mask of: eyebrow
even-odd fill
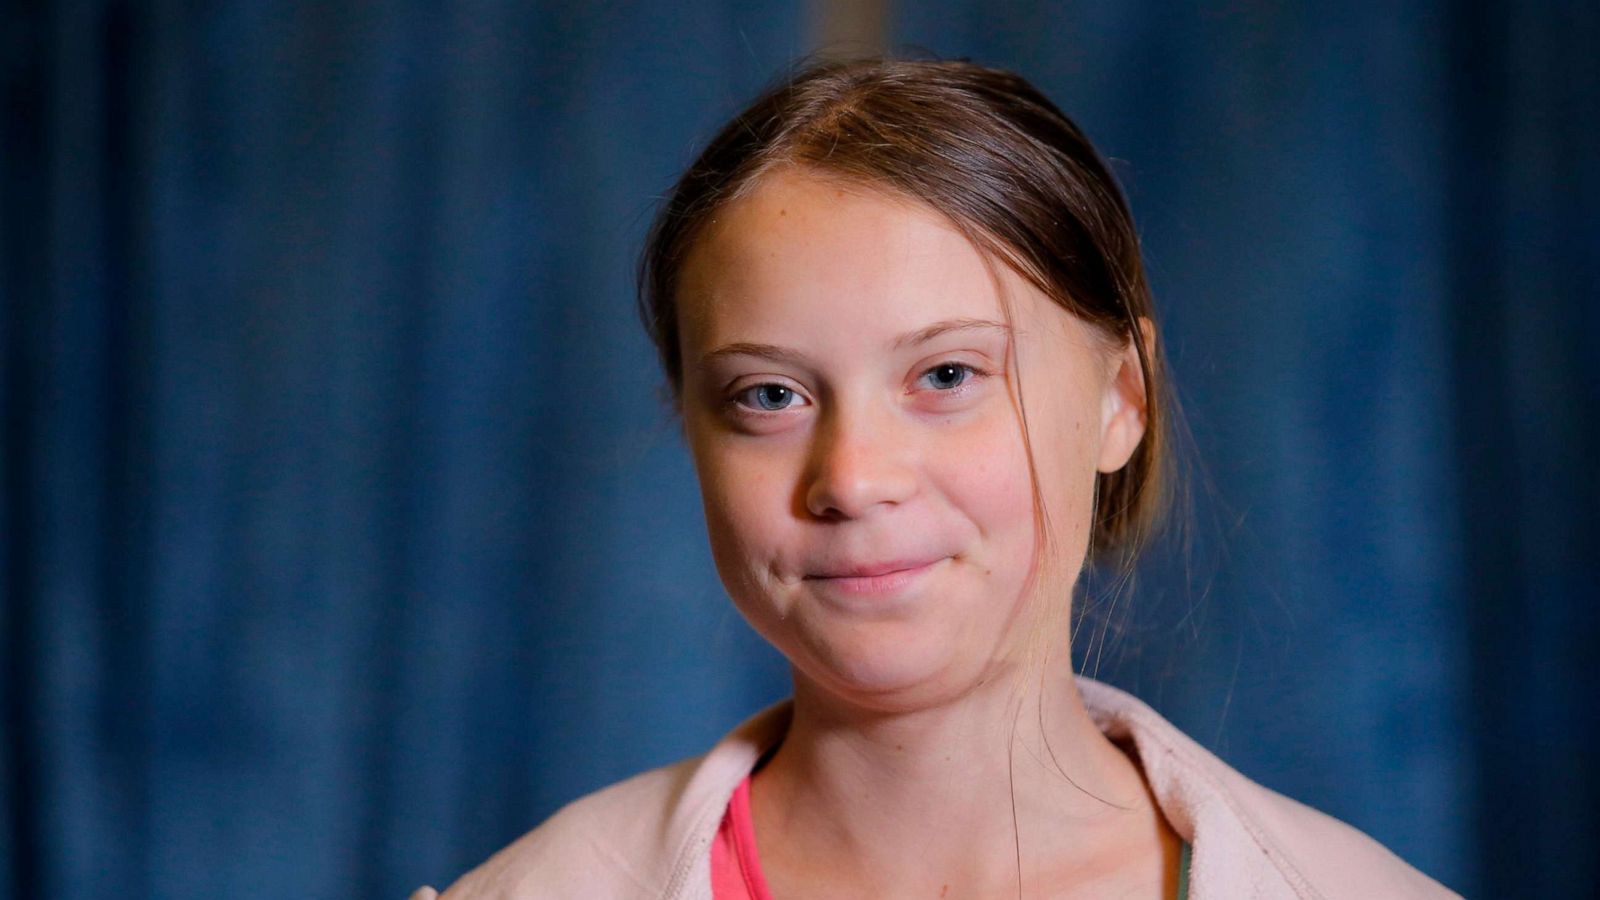
[[[891,344],[898,350],[923,344],[947,333],[962,331],[994,331],[1008,335],[1012,329],[1003,323],[991,320],[970,318],[956,318],[937,322],[898,337]],[[703,355],[698,364],[702,369],[722,359],[735,356],[752,356],[764,358],[796,366],[802,366],[808,361],[805,355],[793,349],[771,344],[747,342],[736,342],[721,346]]]

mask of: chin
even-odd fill
[[[930,634],[906,634],[905,623],[897,623],[902,627],[885,627],[881,624],[856,626],[848,634],[824,636],[815,634],[800,647],[779,647],[794,667],[797,679],[802,678],[821,691],[850,706],[881,712],[903,712],[936,706],[958,699],[992,678],[995,663],[992,658],[954,656],[951,651],[971,643],[958,640],[952,635]]]

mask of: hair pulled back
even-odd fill
[[[652,225],[639,266],[640,315],[657,350],[675,400],[681,396],[682,370],[676,295],[682,265],[697,237],[721,207],[748,192],[775,165],[792,164],[912,198],[943,214],[983,252],[1005,263],[1057,303],[1121,346],[1133,339],[1144,374],[1147,431],[1125,467],[1099,476],[1089,561],[1102,562],[1113,551],[1128,565],[1160,520],[1170,489],[1171,396],[1158,340],[1139,340],[1141,318],[1154,330],[1152,302],[1131,214],[1115,179],[1081,130],[1034,87],[1016,74],[959,61],[870,59],[809,65],[769,89],[719,131],[675,185]]]

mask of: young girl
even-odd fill
[[[963,63],[871,61],[813,66],[770,91],[726,126],[679,182],[654,226],[642,264],[641,298],[699,474],[711,547],[722,582],[741,613],[792,663],[794,698],[740,726],[702,757],[639,776],[577,801],[461,879],[445,898],[540,898],[1439,897],[1451,894],[1354,829],[1246,780],[1129,695],[1074,674],[1070,652],[1071,602],[1085,563],[1125,571],[1160,512],[1168,463],[1165,370],[1132,220],[1114,180],[1080,130],[1018,76]]]

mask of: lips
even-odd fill
[[[830,595],[842,600],[847,597],[857,600],[871,599],[875,604],[885,599],[905,593],[946,558],[944,557],[903,559],[868,562],[853,562],[825,568],[821,572],[804,576],[807,582],[816,586],[825,596]]]
[[[834,567],[829,567],[820,572],[809,574],[806,578],[813,579],[863,578],[881,576],[903,571],[919,569],[938,561],[941,557],[925,557],[921,558],[898,559],[880,562],[848,563]]]

